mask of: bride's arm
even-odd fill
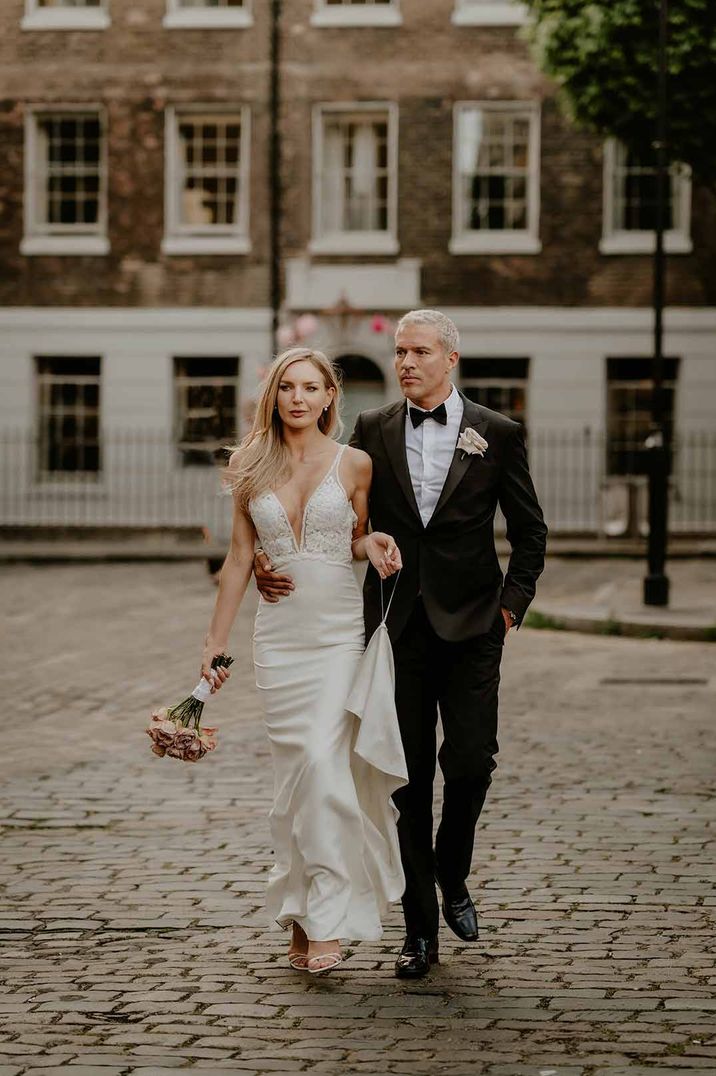
[[[353,531],[352,548],[353,558],[357,560],[369,559],[382,578],[387,578],[402,567],[400,553],[394,540],[389,534],[374,531],[368,534],[369,518],[368,509],[370,488],[372,476],[372,461],[369,455],[361,450],[350,448],[349,452],[353,470],[353,485],[351,501],[358,518]]]
[[[211,684],[215,683],[210,671],[212,658],[226,650],[229,634],[252,574],[254,554],[255,530],[251,520],[239,505],[235,496],[231,544],[220,573],[218,591],[213,614],[205,640],[201,673]],[[231,673],[221,669],[215,684],[216,691]]]

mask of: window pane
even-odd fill
[[[637,475],[647,473],[647,456],[644,442],[651,427],[652,381],[652,360],[648,358],[608,358],[607,363],[607,470],[610,475]],[[674,402],[679,359],[667,358],[664,363],[664,387],[665,433],[668,446],[672,443]]]
[[[181,225],[202,230],[217,228],[233,230],[239,219],[241,126],[236,118],[185,116],[179,120],[178,130],[181,158],[180,165],[179,220]]]
[[[322,233],[364,231],[386,231],[388,227],[389,170],[388,163],[388,122],[386,117],[369,113],[352,115],[348,113],[324,115],[321,195]]]
[[[38,402],[39,468],[41,473],[68,472],[72,473],[97,472],[101,469],[100,433],[100,359],[96,357],[49,357],[41,356],[36,359]]]
[[[529,362],[528,358],[496,357],[461,357],[459,368],[460,378],[460,387],[467,397],[475,402],[506,415],[516,421],[524,423],[526,416],[526,400]]]
[[[619,231],[652,231],[656,228],[657,178],[655,154],[640,156],[618,143],[615,148],[613,184],[614,210],[614,228]],[[665,211],[664,228],[669,229],[676,227],[675,216],[675,207],[680,175],[679,165],[674,165],[670,170]]]
[[[176,435],[183,465],[210,464],[217,458],[223,458],[222,446],[235,440],[237,435],[237,394],[239,361],[237,357],[176,357],[175,362]]]
[[[101,163],[101,123],[97,116],[77,114],[73,115],[48,115],[38,117],[38,152],[45,157],[37,169],[38,183],[38,224],[47,225],[49,230],[91,232],[97,231],[100,219],[100,200],[102,188]]]
[[[531,119],[528,113],[479,107],[462,110],[459,115],[456,155],[460,172],[460,188],[462,195],[461,221],[463,230],[526,230],[528,226],[528,200],[530,164],[529,134]]]

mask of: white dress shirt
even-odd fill
[[[423,525],[427,526],[438,502],[454,455],[464,408],[462,399],[453,384],[450,395],[444,400],[447,416],[445,427],[433,419],[427,419],[415,429],[408,412],[405,422],[405,440],[407,461],[412,484]],[[408,409],[422,410],[408,401]]]

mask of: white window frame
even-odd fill
[[[402,24],[402,14],[400,8],[400,0],[393,0],[388,4],[328,4],[323,0],[314,0],[314,9],[310,18],[311,25],[319,27],[355,27],[398,26]]]
[[[603,162],[603,231],[599,246],[600,253],[605,255],[642,254],[654,253],[656,240],[654,231],[644,230],[622,230],[614,228],[614,175],[618,145],[617,139],[611,138],[604,143]],[[664,232],[664,248],[667,254],[689,254],[693,248],[691,236],[691,175],[686,168],[680,175],[677,183],[681,185],[680,197],[683,211],[684,222],[680,227],[669,229]]]
[[[326,102],[315,105],[313,114],[312,238],[308,246],[309,253],[326,254],[379,254],[391,255],[399,253],[398,231],[398,128],[399,110],[396,102],[384,101],[358,101],[354,102]],[[388,203],[387,208],[388,228],[384,231],[366,231],[340,232],[321,234],[319,230],[321,215],[321,191],[324,132],[324,116],[341,112],[362,112],[382,112],[386,114],[388,127],[387,139],[388,153]]]
[[[109,0],[101,0],[100,5],[91,8],[83,7],[41,7],[37,0],[25,0],[25,12],[21,22],[21,30],[103,30],[110,27]]]
[[[525,5],[514,0],[456,0],[451,19],[453,24],[465,26],[473,25],[518,26],[524,24],[527,18],[527,9]]]
[[[111,249],[107,232],[107,194],[108,180],[107,157],[107,128],[106,115],[102,106],[91,103],[79,105],[74,103],[70,105],[37,106],[28,108],[25,115],[24,178],[24,235],[20,245],[20,253],[27,256],[44,255],[107,255]],[[38,160],[38,121],[43,117],[55,114],[62,116],[73,113],[94,114],[99,119],[101,127],[99,212],[97,224],[90,227],[67,226],[67,231],[49,230],[37,219],[36,176],[40,164]]]
[[[454,108],[453,133],[453,191],[452,236],[449,243],[449,253],[457,255],[486,254],[539,254],[543,248],[539,237],[540,217],[541,138],[541,107],[538,101],[478,101],[456,101]],[[460,118],[463,112],[481,108],[490,111],[517,112],[525,114],[529,119],[530,126],[529,141],[529,159],[530,167],[527,183],[527,228],[520,230],[499,229],[485,230],[462,230],[462,188],[459,153],[460,139]]]
[[[249,182],[250,178],[251,110],[248,105],[225,106],[208,103],[187,105],[168,106],[165,115],[165,233],[161,245],[162,253],[170,255],[215,254],[246,254],[251,252]],[[180,147],[178,124],[181,118],[193,114],[238,117],[241,129],[239,152],[239,194],[235,226],[218,225],[190,226],[181,224],[178,204]]]
[[[212,28],[247,28],[253,25],[253,19],[252,0],[244,0],[243,6],[234,8],[220,7],[206,7],[199,3],[192,7],[180,6],[178,0],[167,0],[167,8],[163,18],[163,27],[173,29]]]

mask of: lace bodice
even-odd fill
[[[351,546],[352,534],[357,517],[340,481],[338,470],[346,446],[342,445],[338,451],[330,469],[313,492],[306,504],[301,527],[301,539],[298,543],[284,508],[274,492],[269,490],[250,501],[249,510],[261,544],[271,560],[274,568],[289,559],[300,557],[310,557],[342,564],[352,564]]]

